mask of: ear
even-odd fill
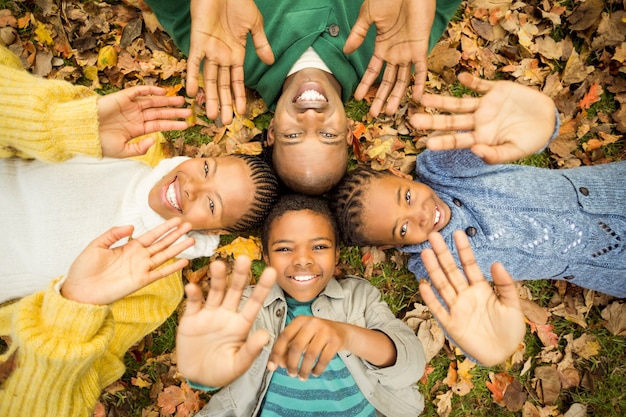
[[[335,250],[335,265],[338,265],[340,260],[340,250],[338,246],[337,246]]]
[[[352,130],[350,125],[348,122],[346,129],[346,139],[347,145],[352,145],[354,137],[353,139],[353,137]]]
[[[401,178],[413,181],[414,179],[408,174],[404,173],[398,169],[393,167],[388,169],[388,171],[394,175]]]
[[[271,266],[269,261],[269,257],[267,253],[264,250],[263,253],[263,259],[265,263],[267,266]]]
[[[275,141],[274,119],[275,118],[272,118],[268,126],[267,131],[267,145],[269,146],[273,146]]]

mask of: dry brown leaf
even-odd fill
[[[609,306],[602,310],[601,314],[602,318],[607,321],[603,324],[613,335],[626,336],[626,304],[616,301],[609,305]]]
[[[435,400],[433,402],[437,407],[436,411],[439,417],[448,417],[452,409],[451,400],[453,394],[451,390],[441,394],[437,395]]]
[[[537,395],[544,405],[550,405],[554,404],[560,395],[561,385],[559,374],[555,366],[540,366],[535,369],[534,374],[534,385]]]
[[[520,299],[521,308],[523,313],[528,320],[534,323],[543,325],[547,323],[547,321],[551,314],[547,309],[540,306],[532,300]]]
[[[521,410],[528,396],[525,392],[524,388],[521,384],[517,379],[513,379],[512,381],[505,390],[503,400],[504,404],[509,411],[514,412]]]

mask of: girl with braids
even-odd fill
[[[468,237],[480,269],[487,272],[495,262],[500,262],[518,280],[550,279],[565,280],[574,284],[618,297],[626,297],[626,186],[626,161],[567,169],[547,169],[511,164],[488,164],[481,158],[490,159],[500,150],[522,148],[538,138],[546,146],[551,129],[555,138],[560,124],[554,122],[554,103],[544,95],[530,88],[504,81],[493,82],[479,81],[493,90],[482,98],[439,98],[439,107],[449,111],[466,110],[471,114],[431,116],[430,126],[436,129],[463,129],[467,131],[438,139],[439,149],[470,146],[471,149],[426,150],[417,157],[415,180],[360,167],[349,173],[335,189],[332,198],[346,244],[393,246],[411,254],[409,269],[419,278],[428,276],[419,255],[430,246],[427,240],[432,232],[440,232],[451,249],[455,230],[462,230]],[[489,136],[488,129],[495,139],[489,146],[475,145]],[[546,99],[550,103],[544,111],[539,107]],[[453,250],[454,260],[459,263],[459,254]]]

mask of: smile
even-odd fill
[[[294,102],[326,102],[329,100],[325,96],[318,91],[311,89],[307,89],[294,100]]]
[[[438,207],[436,205],[435,207],[435,213],[433,225],[437,225],[438,221],[439,222],[441,215],[441,214]]]
[[[288,277],[296,281],[300,282],[304,282],[309,281],[317,277],[317,275],[296,275]]]
[[[182,213],[182,210],[179,203],[177,198],[175,185],[176,179],[168,186],[168,187],[166,191],[166,198],[169,203],[177,210]]]

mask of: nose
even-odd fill
[[[408,216],[414,224],[416,224],[420,227],[425,227],[428,221],[428,217],[427,212],[423,207],[413,207]]]
[[[297,267],[304,268],[313,265],[313,259],[311,253],[308,249],[298,249],[294,254],[293,265]]]
[[[207,185],[206,181],[202,181],[198,179],[192,178],[187,178],[184,184],[183,189],[183,194],[189,201],[193,201],[197,199],[200,194],[202,194]]]
[[[324,114],[322,109],[312,108],[308,108],[298,112],[296,116],[296,119],[301,122],[306,121],[324,121]]]

